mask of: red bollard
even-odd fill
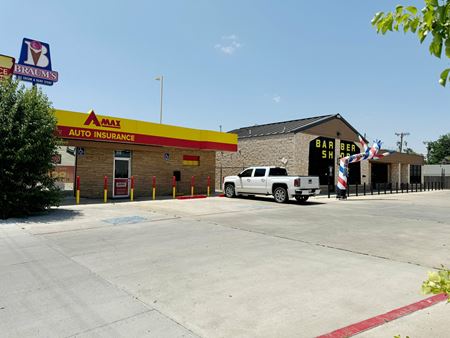
[[[172,189],[173,199],[177,198],[176,197],[176,178],[177,177],[173,176],[172,181]]]
[[[76,176],[76,204],[79,204],[80,200],[80,176]]]
[[[192,176],[191,179],[191,196],[194,196],[194,190],[195,180],[195,176]]]

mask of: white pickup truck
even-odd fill
[[[306,202],[310,196],[318,195],[320,193],[319,182],[319,178],[314,176],[289,176],[285,168],[275,167],[249,167],[236,176],[228,176],[224,178],[223,189],[225,196],[231,198],[240,195],[273,195],[276,202],[281,203],[287,202],[293,196],[298,202]]]

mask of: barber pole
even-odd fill
[[[108,181],[108,177],[106,176],[104,176],[104,203],[107,203],[107,197]]]
[[[365,152],[356,154],[341,158],[340,161],[339,172],[337,186],[339,194],[338,197],[342,199],[345,199],[347,195],[346,190],[347,192],[348,168],[348,164],[359,162],[365,160],[377,160],[381,159],[390,154],[390,151],[382,154],[378,154],[378,152],[381,148],[382,141],[375,141],[371,148],[369,148],[366,142],[359,135],[359,140]]]

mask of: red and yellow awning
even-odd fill
[[[237,151],[237,135],[233,134],[212,131],[187,128],[126,119],[107,116],[97,115],[91,110],[88,114],[61,110],[56,110],[57,126],[60,137],[66,139],[88,140],[95,141],[125,143],[185,148],[194,149],[224,151]]]

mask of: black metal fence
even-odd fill
[[[429,191],[441,190],[445,189],[444,183],[441,181],[436,182],[414,183],[383,183],[365,184],[367,183],[359,184],[349,185],[347,191],[347,196],[355,196],[378,195],[386,194],[403,193],[409,193]],[[334,188],[333,186],[328,186],[328,198],[330,198]]]

